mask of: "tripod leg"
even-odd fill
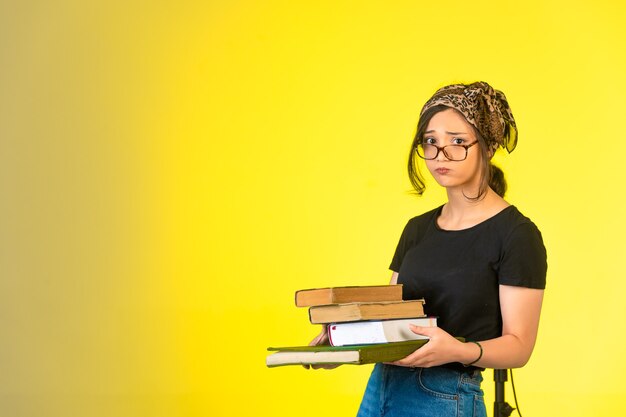
[[[514,409],[507,403],[506,403],[504,398],[505,394],[505,389],[504,385],[507,380],[507,369],[494,369],[495,392],[494,411],[494,417],[507,417],[511,414]]]

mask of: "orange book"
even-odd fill
[[[425,301],[421,299],[419,300],[381,302],[366,302],[313,306],[309,308],[309,314],[310,322],[314,324],[322,324],[368,320],[377,320],[425,317],[423,306]]]
[[[301,307],[346,303],[360,302],[395,301],[402,301],[402,284],[395,285],[357,286],[332,287],[300,290],[296,292],[295,297],[296,306]]]

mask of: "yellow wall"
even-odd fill
[[[510,182],[509,200],[540,225],[549,253],[548,286],[537,349],[529,365],[514,374],[523,412],[532,416],[618,416],[626,390],[624,295],[626,289],[624,197],[625,155],[623,128],[626,88],[626,8],[618,1],[443,2],[299,1],[68,1],[2,2],[0,11],[0,416],[307,416],[355,414],[370,367],[346,367],[330,372],[293,368],[265,369],[266,346],[307,343],[318,331],[292,303],[294,290],[310,287],[386,283],[390,274],[387,268],[405,220],[442,202],[443,194],[431,187],[422,199],[411,198],[403,164],[421,105],[437,87],[450,82],[484,80],[506,92],[519,126],[520,142],[514,154],[497,156]],[[485,388],[490,410],[493,387],[489,371]]]

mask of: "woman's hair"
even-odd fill
[[[479,200],[484,197],[489,187],[493,189],[499,196],[504,197],[507,187],[503,171],[490,162],[489,150],[486,141],[474,126],[468,123],[472,128],[478,141],[479,148],[481,153],[481,169],[480,184],[477,196],[466,196],[472,200]],[[416,134],[411,145],[408,162],[408,171],[409,179],[415,191],[418,195],[422,195],[426,187],[418,163],[420,159],[417,155],[416,148],[422,141],[427,127],[430,121],[434,115],[440,112],[452,108],[444,105],[438,105],[427,109],[421,116],[418,123]],[[460,114],[457,110],[453,110]]]

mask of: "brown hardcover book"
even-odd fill
[[[314,324],[321,324],[358,321],[365,320],[377,320],[421,317],[425,316],[423,307],[424,299],[418,300],[399,301],[383,302],[372,302],[339,304],[315,306],[309,307],[309,314],[310,322]]]
[[[303,307],[344,303],[386,301],[402,301],[402,284],[396,285],[360,286],[352,286],[321,288],[300,290],[296,292],[295,297],[296,306]]]

